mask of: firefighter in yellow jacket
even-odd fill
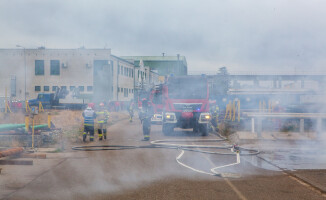
[[[98,130],[98,134],[99,140],[102,140],[104,134],[104,139],[106,139],[107,135],[107,124],[109,117],[109,113],[105,108],[105,107],[104,103],[100,103],[99,108],[100,108],[98,112],[96,112],[97,116]]]
[[[218,105],[214,105],[214,107],[213,105],[210,112],[212,117],[211,122],[213,129],[213,131],[214,129],[217,133],[219,129],[218,123],[219,113],[219,109]]]

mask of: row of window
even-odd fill
[[[50,75],[60,75],[60,61],[58,60],[50,60]],[[132,69],[122,66],[118,66],[118,74],[133,78],[134,76],[134,69]],[[44,75],[44,60],[35,60],[35,75]],[[147,73],[138,71],[138,78],[141,76],[142,79],[146,78],[146,74]]]
[[[138,79],[139,79],[141,75],[141,79],[146,79],[146,73],[141,71],[138,71]]]
[[[123,88],[119,88],[118,86],[118,92],[122,92],[121,93],[125,91],[129,93],[133,93],[134,91],[134,89]]]
[[[50,60],[50,75],[60,75],[60,61],[58,60]],[[44,60],[35,60],[35,75],[44,75]]]
[[[70,86],[69,89],[70,91],[74,91],[78,90],[79,92],[83,92],[85,91],[85,87],[83,86],[77,86],[79,87],[74,86]],[[43,91],[46,92],[50,91],[50,86],[43,86]],[[92,92],[93,90],[93,86],[86,86],[87,92]],[[41,86],[35,86],[35,90],[36,92],[40,92],[41,90]],[[52,86],[52,91],[55,92],[57,90],[58,86]],[[66,90],[67,90],[67,86],[61,86],[61,89]]]
[[[134,89],[123,88],[119,88],[118,86],[118,92],[124,93],[124,97],[128,97],[129,92],[130,93],[134,93]]]
[[[123,76],[132,77],[133,79],[134,75],[134,70],[126,67],[120,66],[118,64],[118,74],[125,75]]]

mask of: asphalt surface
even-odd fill
[[[254,156],[241,156],[241,163],[236,165],[219,169],[220,175],[216,176],[208,175],[200,172],[210,173],[211,168],[236,163],[236,155],[220,155],[186,151],[180,160],[192,169],[179,165],[175,158],[180,155],[181,151],[177,149],[155,148],[139,148],[133,149],[102,151],[74,151],[69,149],[64,153],[48,154],[47,160],[34,160],[34,166],[2,166],[3,170],[0,176],[0,199],[7,199],[135,199],[250,199],[326,199],[325,193],[322,188],[326,182],[325,170],[321,169],[317,170],[283,171],[273,164],[273,160],[264,160]],[[111,126],[108,131],[108,139],[104,141],[87,142],[87,145],[149,145],[150,142],[141,141],[142,133],[140,122],[136,119],[132,124],[127,120],[123,120]],[[176,130],[175,134],[167,137],[162,134],[160,126],[152,126],[151,140],[172,139],[219,139],[216,135],[212,134],[207,137],[201,137],[189,131]],[[211,143],[187,142],[183,144],[229,145],[226,141]],[[262,159],[270,155],[262,152]]]

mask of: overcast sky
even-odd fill
[[[226,66],[230,71],[279,70],[285,71],[296,70],[326,70],[326,1],[322,0],[205,0],[198,1],[182,0],[58,0],[0,0],[0,48],[16,48],[16,43],[31,49],[41,46],[48,48],[77,48],[83,46],[87,48],[111,48],[113,54],[118,56],[141,55],[162,55],[163,51],[167,55],[174,55],[178,54],[186,56],[189,71],[215,71],[222,66]]]

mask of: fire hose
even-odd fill
[[[183,140],[185,139],[165,140],[159,140],[151,141],[151,145],[142,145],[138,146],[126,145],[107,145],[85,146],[78,146],[72,147],[73,150],[86,151],[112,150],[121,150],[145,148],[161,148],[176,149],[180,151],[180,154],[176,158],[177,163],[183,166],[196,172],[205,174],[210,175],[220,175],[216,170],[222,168],[240,164],[240,156],[251,156],[256,155],[260,153],[260,151],[256,149],[251,149],[240,147],[236,145],[226,145],[222,146],[216,145],[181,144],[179,143],[186,142],[219,142],[224,141],[227,139],[221,136],[219,136],[223,139],[191,139]],[[207,172],[200,170],[194,168],[180,161],[182,157],[186,151],[196,152],[208,154],[225,155],[231,155],[236,156],[236,162],[229,164],[215,167],[210,170],[212,172]],[[230,150],[230,152],[211,151],[203,150],[204,149]]]

